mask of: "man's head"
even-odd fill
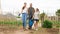
[[[32,7],[32,3],[30,3],[30,7]]]

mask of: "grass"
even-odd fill
[[[17,25],[18,26],[22,25],[22,22],[20,21],[0,21],[0,25]]]
[[[60,22],[56,21],[51,21],[53,22],[53,26],[57,27],[55,28],[60,28]]]
[[[15,30],[20,29],[20,28],[22,25],[22,21],[0,21],[0,28],[5,29],[10,29],[8,30],[14,29]]]

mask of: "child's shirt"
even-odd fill
[[[34,13],[34,19],[39,19],[39,13],[41,12],[38,11]]]

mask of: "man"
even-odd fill
[[[32,3],[31,3],[29,8],[28,9],[29,21],[29,28],[27,29],[32,29],[33,21],[33,17],[35,10],[32,6]]]

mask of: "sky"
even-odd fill
[[[55,11],[56,13],[57,9],[60,9],[60,0],[1,0],[1,7],[3,14],[5,14],[9,12],[15,15],[19,15],[17,14],[21,12],[21,9],[25,1],[27,3],[27,7],[29,7],[30,3],[32,3],[34,8],[37,9],[35,8],[39,8],[41,14],[44,10],[45,13],[50,16],[55,15]]]

